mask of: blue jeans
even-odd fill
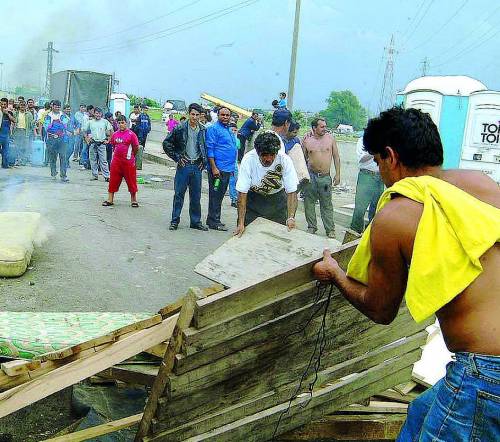
[[[89,147],[87,143],[82,139],[81,151],[80,156],[80,164],[84,166],[88,169],[90,169],[89,149]]]
[[[379,174],[362,169],[361,168],[358,175],[355,200],[355,207],[352,219],[351,229],[359,233],[362,233],[364,229],[364,218],[367,208],[369,208],[368,213],[369,223],[373,219],[378,201],[384,189],[384,185]]]
[[[448,363],[446,376],[435,385],[417,398],[410,404],[407,419],[398,437],[397,442],[463,442],[467,441],[478,442],[489,442],[500,441],[500,356],[489,356],[470,353],[456,353],[456,360]]]
[[[226,193],[231,175],[233,175],[233,172],[228,172],[220,171],[220,183],[217,191],[214,187],[215,179],[209,167],[208,173],[209,191],[209,203],[207,219],[207,225],[210,227],[214,227],[221,224],[221,207],[223,199]]]
[[[201,199],[202,173],[197,164],[188,164],[183,167],[178,164],[174,182],[174,197],[171,224],[179,224],[186,191],[189,187],[189,205],[190,225],[195,226],[201,224]]]
[[[8,168],[9,166],[9,135],[5,135],[7,136],[0,136],[0,151],[2,155],[2,160],[1,167],[4,168]]]
[[[238,177],[238,166],[236,163],[234,174],[231,175],[229,182],[229,195],[232,203],[233,202],[237,202],[238,198],[238,193],[236,189],[236,185]]]
[[[60,177],[65,178],[67,169],[66,165],[67,157],[67,145],[61,137],[55,138],[48,137],[46,141],[47,151],[49,161],[51,170],[51,176],[54,177],[57,175],[57,165],[56,167],[57,158],[59,155],[60,173]]]

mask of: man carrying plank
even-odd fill
[[[403,297],[414,319],[419,322],[434,314],[438,317],[446,344],[456,357],[448,366],[446,376],[414,401],[409,408],[407,420],[399,436],[398,441],[431,440],[460,442],[472,440],[489,441],[500,440],[500,343],[498,325],[500,314],[500,190],[496,183],[480,172],[442,169],[443,149],[437,129],[429,116],[415,109],[393,108],[370,120],[363,139],[365,148],[375,159],[387,189],[380,199],[374,220],[365,232],[345,274],[326,249],[322,261],[315,265],[314,274],[318,280],[335,284],[350,303],[377,323],[389,324],[395,318]]]

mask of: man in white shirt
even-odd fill
[[[355,206],[351,225],[351,229],[359,233],[363,232],[365,227],[364,222],[365,212],[369,206],[368,215],[370,223],[375,214],[376,207],[379,199],[384,190],[384,185],[381,179],[378,167],[374,160],[373,156],[364,150],[363,143],[363,137],[360,137],[357,143],[356,150],[359,163],[359,171],[356,189]]]
[[[236,186],[238,193],[238,220],[235,235],[239,237],[243,234],[246,226],[259,216],[272,221],[287,225],[289,230],[295,228],[295,214],[297,207],[297,193],[298,178],[291,159],[284,153],[280,151],[282,144],[277,134],[271,131],[267,131],[258,135],[255,141],[253,150],[245,154],[240,165],[238,180]]]

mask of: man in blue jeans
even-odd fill
[[[207,220],[207,224],[210,229],[223,231],[227,231],[225,224],[221,222],[221,207],[223,199],[228,187],[230,178],[234,173],[237,157],[237,152],[236,137],[229,126],[231,114],[230,110],[224,106],[218,109],[218,121],[206,129],[206,137],[207,155],[209,163],[208,171],[209,191],[209,204]]]
[[[9,144],[11,125],[15,123],[15,119],[13,113],[7,110],[8,104],[8,99],[3,97],[0,101],[0,116],[1,120],[0,133],[0,152],[2,155],[2,168],[7,169],[9,168]]]
[[[368,222],[370,223],[374,216],[378,201],[384,190],[384,186],[377,165],[374,161],[373,155],[370,154],[363,149],[363,141],[362,137],[358,139],[356,150],[359,163],[359,170],[356,188],[355,206],[351,224],[351,229],[359,233],[363,233],[365,226],[365,222],[364,217],[368,207]]]
[[[428,114],[415,109],[395,107],[368,122],[363,139],[365,149],[374,156],[384,183],[388,188],[381,197],[376,215],[361,240],[345,273],[327,250],[322,261],[314,266],[313,272],[318,280],[335,284],[347,300],[376,323],[389,324],[395,319],[404,295],[410,312],[418,323],[436,314],[448,349],[455,354],[453,362],[448,363],[446,376],[410,404],[406,421],[397,441],[495,442],[500,440],[500,342],[499,333],[500,301],[500,191],[497,183],[481,172],[460,170],[442,170],[443,149],[437,128]]]
[[[190,227],[197,230],[208,231],[207,227],[201,223],[201,202],[202,170],[206,167],[207,161],[205,143],[205,127],[199,123],[199,117],[203,110],[200,105],[193,103],[188,107],[189,120],[177,125],[167,136],[163,142],[163,148],[166,154],[178,164],[174,181],[174,189],[175,193],[173,203],[172,217],[169,230],[178,230],[186,190],[189,188],[189,200]]]

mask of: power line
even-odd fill
[[[374,86],[370,100],[368,104],[368,109],[372,110],[371,109],[371,105],[374,99],[382,72],[382,68],[385,52],[385,47],[384,47],[382,52],[382,56],[380,57],[376,73]]]
[[[131,46],[157,40],[198,26],[205,23],[210,22],[224,16],[254,4],[260,0],[246,0],[236,4],[188,21],[156,32],[140,36],[133,40],[123,44],[113,44],[91,49],[86,49],[75,51],[66,51],[67,53],[82,54],[91,54],[117,50],[119,49],[128,48]],[[178,30],[171,32],[167,32],[176,29]]]
[[[430,2],[425,10],[423,14],[411,33],[407,36],[404,42],[401,46],[404,47],[410,40],[410,39],[418,28],[427,14],[430,8],[433,4],[435,0],[430,0]]]
[[[448,55],[452,50],[459,46],[463,43],[479,29],[481,28],[483,24],[487,23],[488,19],[494,15],[500,10],[500,6],[499,6],[492,11],[494,12],[488,12],[483,21],[479,25],[474,27],[470,32],[460,38],[459,40],[446,50],[440,53],[436,56],[431,59],[434,60],[440,59],[444,56]],[[480,39],[487,34],[493,29],[491,27],[478,38]]]
[[[416,13],[412,18],[410,22],[407,27],[405,32],[401,34],[401,39],[403,39],[408,32],[419,15],[424,5],[427,0],[422,0],[418,8]]]
[[[388,48],[386,48],[387,52],[387,60],[381,92],[378,109],[378,113],[385,109],[392,106],[394,103],[394,60],[396,52],[395,47],[394,40],[394,36],[391,36],[390,44]]]
[[[476,44],[468,47],[463,50],[454,56],[449,58],[449,59],[435,66],[437,68],[445,65],[452,61],[454,61],[459,58],[477,48],[483,45],[495,37],[499,34],[500,34],[500,30],[499,30],[484,40],[479,42]],[[490,30],[488,32],[492,30],[490,28]]]
[[[440,33],[460,12],[465,6],[468,2],[470,0],[464,0],[463,2],[457,9],[452,16],[450,16],[448,20],[435,32],[429,35],[429,38],[423,41],[423,42],[409,50],[404,52],[408,53],[412,52],[420,48],[430,42],[430,41],[435,39],[436,35]]]
[[[73,45],[95,41],[101,40],[121,34],[130,32],[130,30],[135,29],[167,17],[196,4],[202,0],[195,0],[195,1],[162,15],[146,21],[136,24],[115,32],[88,39],[81,40],[75,41],[65,41],[60,43],[66,45]]]

